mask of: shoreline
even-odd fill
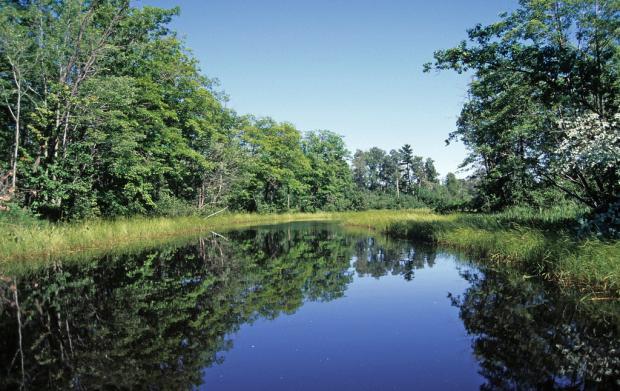
[[[261,225],[303,221],[333,221],[348,227],[366,228],[396,238],[436,243],[450,249],[461,251],[481,263],[513,268],[530,276],[536,276],[557,283],[560,287],[574,289],[596,300],[620,300],[620,242],[591,239],[578,240],[571,237],[569,232],[561,227],[566,225],[565,217],[552,215],[542,216],[533,213],[529,215],[493,214],[456,214],[440,215],[425,209],[408,210],[383,210],[356,212],[270,214],[239,214],[227,213],[207,218],[198,216],[149,218],[143,217],[114,220],[97,220],[36,226],[6,225],[0,228],[0,270],[1,274],[26,272],[57,259],[77,259],[92,258],[112,253],[131,252],[177,242],[185,242],[200,234]]]

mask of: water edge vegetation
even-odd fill
[[[249,214],[224,213],[208,218],[197,216],[117,219],[113,220],[97,220],[57,224],[40,222],[17,225],[3,224],[0,242],[1,267],[11,270],[27,269],[41,262],[59,257],[82,257],[147,247],[204,234],[219,235],[227,230],[254,225],[296,221],[326,220],[337,221],[349,227],[375,230],[396,238],[414,239],[435,243],[463,251],[484,261],[500,267],[508,266],[531,276],[540,276],[567,288],[573,288],[596,299],[617,300],[620,296],[620,243],[591,238],[577,239],[573,233],[571,225],[576,219],[575,210],[557,208],[541,211],[514,209],[494,214],[476,214],[464,213],[438,214],[428,209],[418,209],[391,211],[339,212],[329,213]]]

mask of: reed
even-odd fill
[[[169,218],[162,217],[154,218],[139,217],[113,220],[88,220],[74,223],[0,224],[0,268],[5,269],[9,267],[13,269],[17,266],[25,268],[59,257],[74,257],[97,256],[111,252],[122,252],[129,249],[148,247],[198,235],[227,230],[232,228],[263,224],[271,224],[292,221],[299,221],[325,219],[327,215],[319,214],[237,214],[227,213],[208,218],[197,216],[192,216]]]
[[[461,250],[469,255],[494,266],[510,266],[528,275],[543,277],[565,287],[575,288],[598,299],[620,299],[620,242],[601,240],[597,238],[576,239],[575,232],[577,210],[558,208],[540,212],[523,209],[512,210],[497,214],[461,214],[439,215],[427,210],[417,210],[401,212],[374,211],[343,215],[342,219],[345,224],[368,227],[395,237],[422,240]]]
[[[512,267],[527,275],[543,277],[565,287],[575,288],[596,298],[620,299],[620,242],[599,240],[595,238],[575,239],[574,227],[579,211],[565,208],[555,208],[543,211],[516,209],[497,214],[437,214],[427,209],[301,214],[239,214],[225,213],[209,218],[197,216],[169,218],[139,218],[111,220],[97,220],[58,224],[0,224],[0,266],[3,270],[20,268],[27,269],[59,257],[85,258],[161,245],[166,243],[187,241],[196,236],[254,225],[299,221],[325,220],[338,221],[345,226],[385,233],[393,237],[427,241],[460,250],[479,260],[498,267]]]

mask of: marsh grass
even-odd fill
[[[437,214],[427,209],[331,213],[254,215],[250,214],[224,214],[213,217],[141,218],[86,221],[68,224],[1,224],[0,229],[0,268],[14,270],[27,269],[44,264],[57,257],[76,259],[99,256],[109,253],[129,252],[173,242],[187,242],[196,236],[254,225],[299,221],[337,221],[356,230],[371,230],[384,233],[393,237],[426,241],[459,250],[488,264],[500,267],[509,266],[527,275],[543,277],[565,287],[575,288],[598,300],[617,300],[620,296],[620,241],[607,242],[594,238],[577,240],[575,236],[576,222],[581,210],[566,208],[553,208],[542,211],[516,209],[497,214]]]
[[[9,270],[15,272],[46,264],[55,258],[77,259],[100,256],[111,252],[118,253],[166,244],[173,242],[186,241],[197,236],[234,228],[262,224],[272,224],[291,221],[322,220],[328,218],[322,214],[273,214],[269,215],[233,214],[228,213],[209,218],[194,216],[170,218],[149,218],[141,217],[128,219],[106,220],[90,220],[74,223],[4,224],[0,224],[0,268],[5,273]]]
[[[498,266],[508,265],[528,274],[540,276],[566,287],[576,288],[598,299],[618,299],[620,295],[620,241],[605,241],[595,238],[577,239],[575,233],[579,210],[557,208],[539,212],[523,209],[512,210],[497,214],[461,214],[439,215],[426,210],[417,210],[402,212],[366,212],[342,217],[345,223],[379,230],[391,236],[432,242],[463,251],[469,255]]]

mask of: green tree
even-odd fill
[[[359,188],[364,189],[368,189],[369,185],[367,181],[368,177],[368,170],[366,162],[366,154],[364,151],[357,149],[353,156],[352,163],[352,169],[353,177],[354,181]]]
[[[435,168],[433,159],[429,158],[428,157],[424,163],[424,174],[425,180],[428,184],[432,185],[438,183],[438,179],[439,175]]]
[[[81,218],[96,215],[162,214],[170,204],[178,208],[192,204],[199,208],[220,206],[225,203],[238,167],[240,144],[234,132],[238,122],[235,115],[221,106],[222,96],[214,90],[215,83],[200,74],[196,60],[189,56],[183,44],[167,26],[179,9],[166,10],[150,7],[134,8],[125,0],[90,1],[72,0],[68,1],[5,2],[1,3],[0,63],[12,72],[0,72],[0,83],[7,109],[14,117],[0,117],[4,124],[0,139],[3,146],[11,146],[12,154],[2,161],[10,162],[13,182],[17,177],[22,184],[14,196],[18,202],[47,217],[55,219]]]
[[[518,10],[502,15],[502,20],[487,26],[478,25],[468,31],[469,42],[464,41],[455,48],[436,52],[434,64],[425,68],[450,69],[460,72],[472,70],[475,76],[469,90],[469,98],[463,109],[457,128],[450,138],[462,140],[472,153],[464,164],[478,167],[480,203],[494,209],[516,204],[533,201],[535,192],[541,188],[552,186],[564,192],[569,198],[583,202],[595,210],[605,209],[613,198],[615,176],[606,174],[598,181],[576,166],[560,175],[553,169],[559,147],[568,136],[567,129],[562,126],[565,120],[593,113],[605,121],[611,121],[618,111],[620,84],[618,48],[620,40],[617,1],[580,0],[569,2],[521,0]]]
[[[346,160],[350,155],[341,136],[329,131],[323,130],[321,131],[307,133],[302,141],[302,149],[309,162],[310,170],[305,181],[309,187],[310,200],[308,202],[313,210],[343,210],[353,208],[356,194],[354,186],[352,173]]]
[[[448,191],[451,195],[455,195],[459,194],[461,190],[461,186],[458,179],[456,178],[455,174],[451,172],[447,174],[445,181],[445,185]]]
[[[308,186],[303,179],[310,169],[310,164],[301,147],[301,133],[290,123],[278,123],[269,118],[255,119],[250,117],[245,119],[241,135],[243,146],[248,158],[243,168],[246,172],[246,177],[237,187],[233,205],[237,208],[253,211],[286,210],[293,208],[302,209],[306,206],[304,202],[304,196],[307,192]]]
[[[426,174],[424,165],[424,161],[423,157],[419,156],[414,156],[411,165],[411,169],[412,175],[413,185],[410,192],[415,192],[417,188],[421,187],[425,183],[426,179]]]
[[[400,164],[402,168],[403,174],[403,178],[404,184],[403,189],[405,192],[410,190],[413,185],[413,152],[411,147],[409,144],[405,144],[399,151],[401,156]]]

